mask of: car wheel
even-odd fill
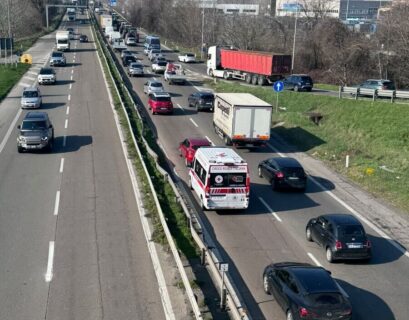
[[[245,82],[248,84],[252,84],[251,83],[252,78],[250,74],[246,74],[245,78]]]
[[[209,75],[210,77],[214,77],[214,74],[212,69],[209,70]]]
[[[228,146],[230,146],[232,144],[231,141],[228,136],[225,136],[224,139],[225,144]]]
[[[286,319],[289,320],[294,320],[294,318],[291,310],[288,310],[286,315]]]
[[[272,190],[275,191],[279,190],[278,189],[278,187],[274,179],[274,177],[271,181]]]
[[[17,146],[17,149],[18,153],[22,153],[23,152],[23,148],[21,146]]]
[[[260,166],[258,169],[258,176],[261,177],[262,177],[262,171]]]
[[[190,163],[189,163],[187,158],[185,158],[185,165],[186,167],[190,167]]]
[[[294,87],[294,91],[297,92],[299,91],[299,88],[296,84]]]
[[[200,198],[200,206],[203,211],[204,211],[208,210],[206,209],[204,203],[202,195]]]
[[[311,235],[311,231],[310,227],[307,227],[306,230],[306,237],[307,241],[308,241],[312,242],[313,240]]]
[[[189,178],[189,182],[188,183],[190,190],[193,190],[192,182],[191,178]]]
[[[269,295],[271,294],[269,287],[268,279],[267,275],[264,275],[263,280],[263,288],[265,293]]]
[[[333,254],[333,253],[330,247],[327,247],[326,252],[326,258],[328,262],[332,263],[334,261]]]
[[[197,102],[195,106],[196,112],[199,112],[199,105]]]

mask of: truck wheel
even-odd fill
[[[251,84],[252,76],[250,74],[246,74],[245,79],[246,83]]]
[[[223,74],[223,78],[226,80],[229,78],[228,73],[225,71]]]
[[[227,136],[225,136],[224,139],[224,141],[227,146],[231,146],[232,144],[232,143],[229,137]]]
[[[265,77],[263,76],[258,76],[258,85],[263,86],[265,83]]]
[[[253,75],[252,78],[252,83],[253,85],[257,85],[258,80],[258,76],[257,75]]]
[[[210,69],[208,73],[210,77],[214,77],[214,74],[212,69]]]

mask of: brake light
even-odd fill
[[[299,310],[299,315],[301,318],[305,318],[311,316],[316,316],[318,315],[310,311],[303,307],[302,306]]]
[[[250,191],[250,178],[249,173],[247,173],[246,180],[246,195],[248,198]]]
[[[277,176],[275,177],[281,179],[284,178],[284,174],[281,172],[277,172],[275,176]]]
[[[367,248],[371,248],[371,242],[368,240],[367,240],[364,246]]]
[[[208,177],[206,181],[205,190],[205,197],[207,198],[209,197],[210,189],[210,177]]]
[[[342,249],[343,246],[341,241],[337,240],[335,244],[335,249],[338,250]]]

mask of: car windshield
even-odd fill
[[[63,55],[63,53],[57,52],[53,52],[52,55],[52,57],[62,57]]]
[[[333,305],[337,305],[343,303],[343,298],[341,294],[337,293],[316,293],[314,294],[310,294],[306,296],[306,300],[310,302],[308,303],[315,306],[314,307],[324,306]]]
[[[129,66],[132,68],[143,68],[143,66],[141,64],[137,63],[133,63]]]
[[[152,45],[156,45],[160,44],[160,40],[155,38],[151,38],[150,43],[151,45],[154,44]]]
[[[53,69],[49,68],[45,69],[41,69],[40,74],[42,74],[49,75],[54,73]]]
[[[210,186],[213,187],[245,187],[246,185],[246,173],[226,173],[222,172],[224,173],[211,173],[210,178]]]
[[[167,62],[163,61],[158,61],[157,64],[159,66],[166,66]]]
[[[162,52],[159,50],[155,50],[157,49],[153,50],[152,49],[151,54],[157,54]]]
[[[38,97],[38,92],[36,91],[24,91],[23,93],[23,97],[26,98],[34,98]]]
[[[349,236],[360,236],[364,235],[364,231],[362,227],[359,225],[343,225],[338,227],[338,230],[340,230],[342,235]]]
[[[153,87],[157,88],[162,87],[162,84],[157,82],[154,82],[149,85],[152,87]]]
[[[42,130],[46,129],[46,121],[40,120],[36,120],[38,121],[23,121],[21,128],[23,130]]]

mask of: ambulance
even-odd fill
[[[203,210],[242,209],[247,209],[249,204],[250,186],[250,179],[248,165],[235,151],[229,148],[219,147],[201,147],[196,151],[191,168],[189,171],[189,187],[194,190],[198,197]]]

